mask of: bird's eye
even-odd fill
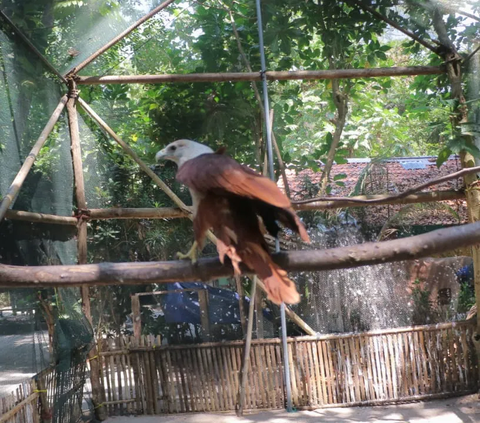
[[[170,146],[170,148],[168,148],[172,151],[175,151],[177,147],[175,146]]]

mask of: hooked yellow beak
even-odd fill
[[[156,154],[155,158],[157,162],[161,160],[164,160],[168,158],[168,156],[166,150],[167,149],[163,149],[159,151]]]

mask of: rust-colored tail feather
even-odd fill
[[[247,247],[241,250],[232,245],[227,245],[218,238],[217,244],[217,248],[221,262],[223,263],[225,255],[229,257],[233,265],[236,274],[240,274],[239,263],[242,262],[254,271],[263,282],[265,286],[267,294],[267,298],[278,305],[283,302],[287,304],[294,304],[300,302],[300,296],[293,281],[288,278],[287,272],[274,263],[268,252],[263,249],[259,244],[249,243]]]
[[[269,268],[271,272],[271,276],[262,279],[265,285],[268,299],[277,304],[281,304],[281,302],[288,304],[297,304],[300,300],[300,296],[294,283],[287,277],[287,272],[274,263],[269,256]]]
[[[222,264],[226,255],[230,258],[236,274],[241,274],[239,266],[242,262],[257,274],[260,279],[264,282],[268,297],[273,302],[277,304],[284,302],[288,304],[298,303],[300,298],[294,283],[289,279],[286,272],[273,262],[259,225],[259,221],[253,209],[245,206],[245,201],[240,201],[232,204],[232,200],[227,197],[222,197],[213,195],[201,200],[194,221],[195,240],[201,245],[205,232],[212,227],[217,238],[217,250]],[[308,235],[302,223],[298,220],[289,220],[297,225],[303,239],[308,241]]]

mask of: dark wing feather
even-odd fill
[[[248,168],[241,165],[231,158],[225,155],[217,154],[204,154],[188,161],[179,168],[176,179],[196,191],[205,193],[209,191],[221,193],[221,192],[230,193],[243,197],[260,200],[277,207],[284,208],[288,208],[291,206],[289,200],[279,189],[274,182],[267,178],[260,175]]]

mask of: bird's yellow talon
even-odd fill
[[[186,259],[188,259],[187,258],[191,260],[192,264],[195,264],[197,261],[197,242],[194,242],[191,248],[186,254],[179,252],[176,253],[177,258],[181,260]]]

